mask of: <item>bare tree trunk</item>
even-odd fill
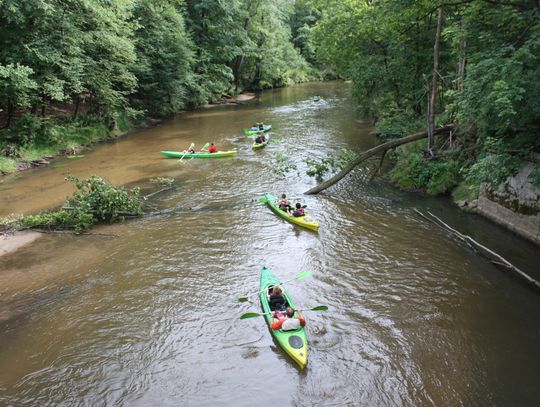
[[[467,41],[464,35],[459,42],[459,52],[457,69],[456,92],[460,96],[463,90],[464,78],[465,80],[466,64],[467,60],[466,55]],[[455,106],[450,114],[451,121],[454,121],[457,114],[458,110],[457,106]],[[460,23],[462,34],[464,31],[464,22],[463,17]]]
[[[384,143],[364,152],[354,159],[349,162],[343,169],[331,178],[305,192],[305,194],[316,194],[326,189],[339,181],[344,177],[361,162],[377,154],[398,146],[404,144],[422,139],[426,137],[427,132],[423,131],[418,133]],[[438,134],[447,132],[454,128],[454,124],[451,124],[435,130],[433,134]]]
[[[77,117],[80,105],[80,95],[77,95],[76,97],[74,110],[73,114],[73,118],[75,118]]]
[[[8,100],[7,107],[7,121],[5,127],[5,128],[9,128],[11,124],[12,118],[13,116],[14,108],[13,104],[9,101]]]
[[[428,106],[428,126],[427,130],[428,140],[428,150],[431,155],[433,155],[434,136],[435,124],[435,108],[437,93],[439,70],[439,57],[440,41],[443,19],[443,8],[439,6],[438,11],[437,25],[434,48],[434,60],[431,93]]]

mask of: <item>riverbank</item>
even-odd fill
[[[19,249],[33,242],[43,235],[38,232],[30,231],[22,231],[13,233],[0,235],[0,257],[9,254],[13,253]]]
[[[107,128],[103,123],[95,123],[91,125],[70,128],[70,132],[75,133],[59,144],[52,144],[48,146],[39,146],[27,147],[18,152],[16,145],[10,144],[4,147],[3,155],[10,155],[10,157],[0,155],[0,177],[32,168],[49,165],[54,159],[62,157],[79,157],[84,151],[98,144],[114,141],[125,135],[131,130],[138,128],[152,127],[162,123],[162,119],[147,117],[143,121],[135,122],[123,116],[112,125],[112,129]],[[196,107],[203,109],[226,105],[234,105],[255,99],[258,94],[251,92],[245,92],[224,100],[222,103],[204,105]]]

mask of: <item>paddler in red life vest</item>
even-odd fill
[[[305,216],[305,212],[304,209],[300,203],[296,203],[296,208],[292,215],[295,217],[300,217]]]
[[[286,212],[289,212],[292,207],[291,207],[289,202],[286,197],[286,195],[284,192],[281,196],[281,198],[278,203],[278,208]]]
[[[211,144],[208,150],[209,153],[216,153],[217,151],[217,149],[215,145],[213,144],[215,143],[211,143]]]
[[[288,307],[285,313],[278,311],[272,313],[272,318],[277,318],[277,320],[271,324],[271,329],[274,330],[280,330],[280,329],[284,331],[295,330],[306,325],[305,319],[301,313],[301,309],[298,309],[298,316],[294,317],[295,312],[293,308]]]

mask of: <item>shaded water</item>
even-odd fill
[[[69,173],[81,177],[96,173],[115,183],[146,186],[153,176],[175,177],[175,188],[151,201],[162,208],[171,208],[170,213],[95,230],[120,237],[48,235],[12,255],[0,257],[0,306],[9,311],[0,326],[0,405],[133,405],[137,406],[368,405],[534,405],[540,396],[540,300],[538,295],[414,214],[413,208],[428,209],[467,234],[496,247],[531,274],[538,273],[539,250],[480,218],[460,213],[445,201],[396,191],[381,180],[368,184],[369,172],[361,168],[323,195],[302,198],[321,225],[318,235],[285,223],[256,201],[265,190],[299,196],[316,182],[304,175],[305,160],[347,147],[360,152],[376,143],[368,127],[355,123],[347,84],[327,83],[298,86],[264,93],[260,102],[183,114],[155,128],[137,131],[116,143],[98,146],[84,158],[21,174],[0,184],[0,214],[33,211],[59,204],[73,190],[63,179]],[[265,264],[285,281],[303,270],[313,270],[313,277],[286,286],[300,306],[330,305],[330,313],[306,313],[310,346],[308,367],[301,372],[275,344],[262,319],[238,320],[240,313],[260,310],[259,302],[237,303],[235,298],[258,289],[259,269]],[[238,148],[237,158],[179,162],[160,158],[159,150],[184,148],[194,141],[199,147],[213,139],[220,149]],[[274,139],[264,150],[253,152],[249,140],[241,136],[241,128],[258,119],[274,124]],[[281,179],[272,171],[278,151],[299,168]],[[316,104],[307,99],[317,93],[324,99]]]

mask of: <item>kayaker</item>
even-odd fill
[[[271,291],[269,298],[269,304],[270,310],[274,311],[283,309],[285,305],[285,299],[283,295],[283,291],[281,287],[279,286],[274,286]]]
[[[298,316],[294,317],[295,312],[293,308],[288,307],[285,313],[278,311],[274,312],[271,317],[279,319],[271,324],[271,330],[280,330],[286,331],[291,330],[295,330],[306,325],[305,318],[302,316],[300,308],[298,311]]]
[[[257,144],[261,144],[263,141],[261,135],[257,136],[255,139],[255,143]]]
[[[259,125],[258,126],[259,130],[264,130],[264,126],[263,122],[261,122],[257,124]]]
[[[187,152],[192,154],[196,152],[196,151],[193,145],[192,145],[188,148]]]
[[[305,216],[305,212],[304,209],[300,203],[296,203],[296,207],[295,211],[291,214],[295,217],[300,217]]]
[[[286,212],[289,212],[292,208],[289,202],[286,197],[286,195],[284,192],[281,196],[281,198],[279,201],[278,205],[279,209],[280,209]]]
[[[213,144],[215,143],[211,143],[211,144],[208,150],[209,153],[216,153],[217,151],[217,149],[215,145]]]

